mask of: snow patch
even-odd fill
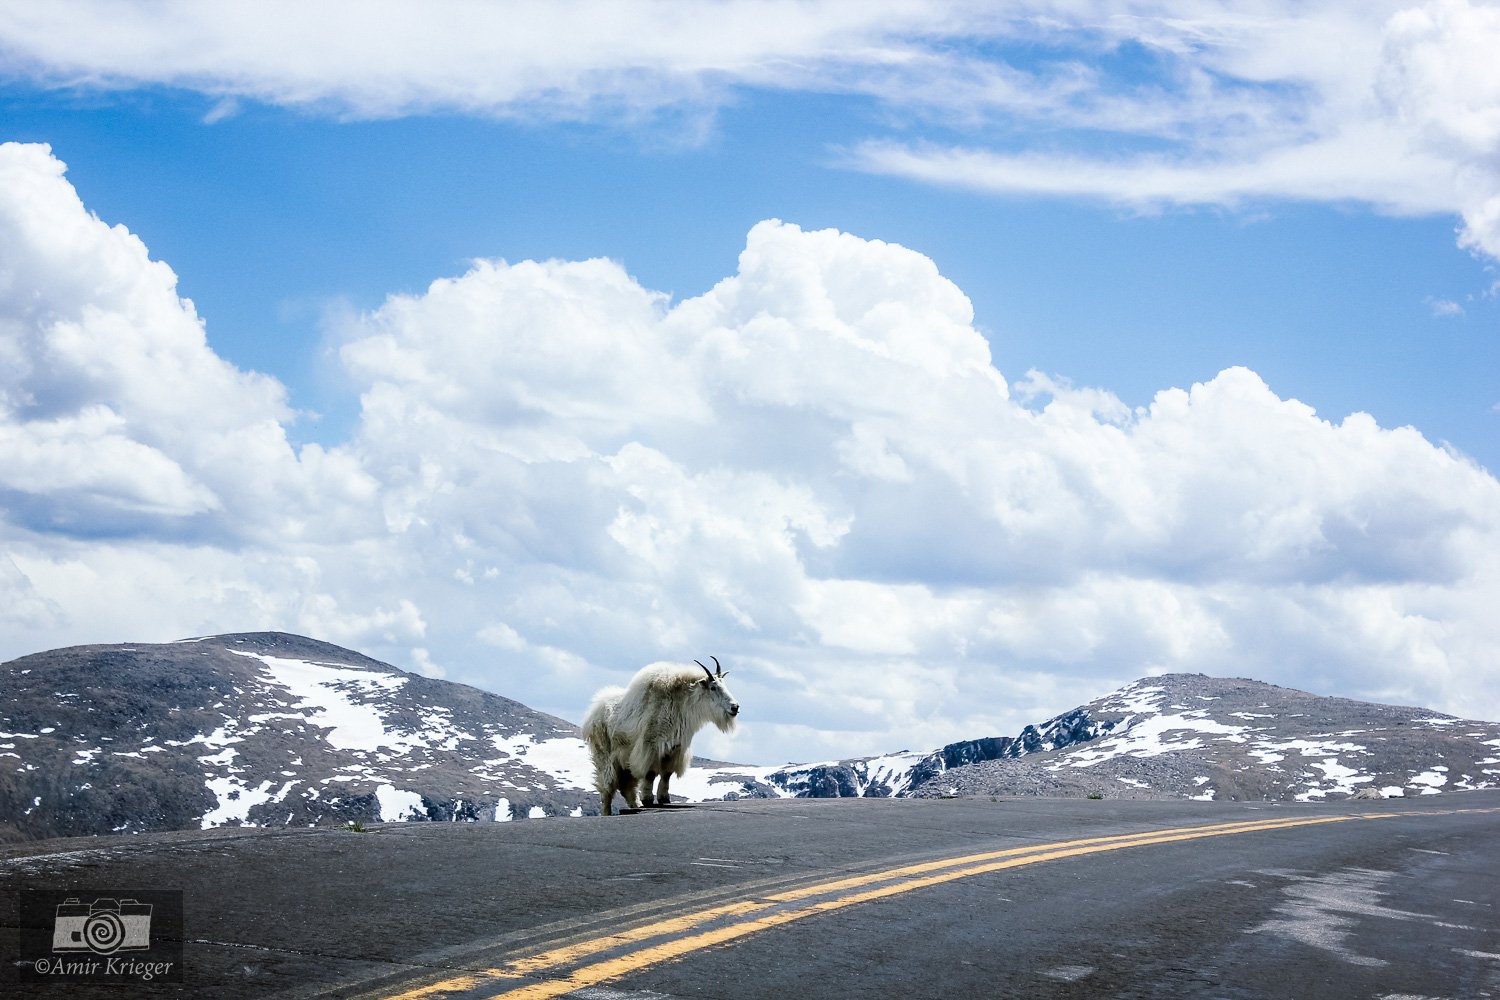
[[[231,649],[235,654],[257,659],[264,664],[263,672],[273,683],[290,691],[298,701],[293,708],[311,711],[304,717],[311,725],[328,730],[324,738],[334,749],[374,751],[384,747],[398,754],[426,742],[417,737],[387,732],[383,717],[376,708],[357,699],[390,694],[405,685],[407,678],[350,667],[317,663]]]
[[[1161,704],[1165,699],[1166,689],[1159,686],[1148,685],[1136,682],[1115,692],[1100,704],[1100,712],[1115,712],[1134,715],[1151,714],[1159,711]]]
[[[523,763],[551,777],[560,788],[588,790],[593,788],[593,766],[587,747],[582,739],[575,737],[556,737],[538,740],[532,734],[522,733],[511,736],[495,735],[489,738],[502,757],[482,762],[482,767],[497,768],[504,764],[516,762]],[[488,775],[493,780],[498,780],[498,771]]]
[[[1343,765],[1335,758],[1329,758],[1311,765],[1323,772],[1323,784],[1318,787],[1310,788],[1294,797],[1299,801],[1310,801],[1324,798],[1330,794],[1353,795],[1356,785],[1371,782],[1374,778],[1357,770]]]
[[[375,792],[379,808],[381,822],[390,822],[414,819],[422,820],[427,818],[421,795],[414,792],[399,790],[389,783],[378,786]]]
[[[1124,756],[1147,758],[1174,752],[1202,748],[1202,736],[1215,735],[1237,741],[1242,740],[1247,727],[1227,725],[1202,717],[1198,711],[1180,714],[1166,714],[1153,716],[1131,725],[1123,732],[1116,733],[1070,750],[1066,758],[1048,766],[1053,770],[1069,767],[1089,767],[1110,759]]]
[[[680,796],[690,801],[715,801],[748,794],[752,783],[758,782],[773,787],[778,797],[792,798],[795,794],[770,781],[772,774],[817,767],[822,765],[788,766],[776,766],[705,768],[692,768],[682,777],[671,780],[670,789],[673,796]]]
[[[200,829],[204,829],[233,824],[248,825],[248,813],[253,807],[273,800],[270,781],[265,781],[251,789],[234,774],[215,777],[210,775],[205,782],[208,790],[215,795],[217,805],[202,816]]]

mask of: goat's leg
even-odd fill
[[[657,803],[661,806],[669,806],[671,801],[668,789],[669,780],[672,774],[671,770],[664,770],[661,774],[659,778],[656,795]]]
[[[627,807],[634,809],[641,808],[637,795],[637,778],[629,770],[621,770],[621,780],[620,790],[625,800]]]
[[[613,816],[613,800],[617,787],[618,777],[600,778],[596,785],[601,801],[601,807],[600,814],[604,816]],[[613,771],[609,772],[614,775]]]

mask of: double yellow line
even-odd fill
[[[543,1000],[602,983],[700,951],[813,916],[978,875],[1044,862],[1136,847],[1255,832],[1434,813],[1387,812],[1325,817],[1263,820],[1176,828],[1050,843],[971,854],[817,882],[689,912],[577,942],[515,957],[499,967],[463,974],[389,996],[395,1000],[415,1000],[458,995],[504,997],[513,1000]],[[586,964],[591,958],[623,949],[622,953]]]

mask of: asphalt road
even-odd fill
[[[88,997],[514,996],[771,998],[1048,997],[1408,998],[1500,996],[1500,792],[1471,792],[1398,800],[1320,804],[1048,800],[789,800],[707,804],[621,816],[474,825],[389,824],[367,830],[221,831],[49,842],[0,848],[0,935],[5,995]],[[16,982],[19,940],[18,891],[61,890],[81,895],[103,889],[181,889],[184,903],[184,982],[130,986]]]

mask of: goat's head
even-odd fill
[[[733,730],[740,706],[723,682],[726,676],[717,658],[711,656],[716,668],[713,672],[698,660],[693,661],[704,670],[706,676],[697,683],[702,686],[706,697],[713,709],[712,721],[721,731],[728,732]]]

